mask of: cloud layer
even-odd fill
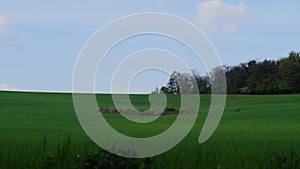
[[[231,32],[237,30],[238,26],[237,27],[237,22],[246,19],[247,15],[249,11],[248,7],[241,3],[235,6],[235,5],[226,4],[226,3],[220,0],[211,0],[200,3],[197,7],[197,13],[194,17],[193,19],[200,27],[201,28],[205,30],[217,32]]]

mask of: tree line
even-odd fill
[[[246,63],[242,63],[236,66],[225,66],[213,69],[209,74],[204,76],[199,74],[196,70],[192,70],[192,74],[184,73],[175,71],[171,74],[168,82],[166,85],[156,89],[153,93],[177,94],[181,93],[194,93],[207,94],[211,93],[211,86],[218,83],[218,80],[212,80],[214,79],[218,79],[218,74],[225,72],[226,79],[227,93],[232,94],[291,94],[300,93],[300,52],[291,51],[288,56],[275,61],[266,59],[261,62],[259,62],[252,60]]]

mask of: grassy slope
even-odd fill
[[[205,168],[221,166],[230,168],[242,166],[252,168],[261,164],[261,162],[274,152],[283,152],[294,151],[300,154],[300,139],[299,135],[300,131],[300,103],[299,105],[300,95],[249,96],[243,95],[228,95],[227,102],[223,118],[217,130],[209,141],[201,145],[197,143],[202,124],[208,110],[210,101],[208,94],[201,97],[201,110],[197,122],[188,136],[175,148],[168,152],[156,157],[156,163],[160,166],[167,166],[170,168],[181,166],[189,167],[206,166]],[[0,92],[0,152],[17,151],[21,150],[30,152],[42,143],[43,137],[45,134],[49,143],[49,149],[55,148],[56,145],[66,139],[67,136],[71,136],[73,141],[79,146],[88,145],[93,145],[81,128],[77,120],[72,103],[72,98],[70,94],[21,93],[9,92]],[[117,115],[111,114],[104,116],[116,129],[129,135],[141,137],[159,133],[168,127],[176,116],[165,116],[153,123],[137,127]],[[133,95],[131,98],[133,103],[139,108],[145,109],[149,106],[147,97],[142,95]],[[110,95],[97,95],[98,101],[105,107],[113,108]],[[169,96],[168,103],[170,107],[178,107],[178,100],[177,96]],[[234,108],[240,108],[241,112],[234,112]],[[146,128],[148,132],[144,132]]]

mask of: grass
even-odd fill
[[[100,168],[199,168],[276,168],[300,168],[300,136],[300,111],[300,95],[228,95],[223,117],[215,133],[205,144],[198,144],[198,138],[210,105],[210,95],[201,95],[201,106],[197,121],[191,131],[185,139],[173,149],[163,154],[148,159],[128,159],[109,154],[98,147],[86,136],[78,121],[73,107],[71,94],[30,93],[10,92],[0,92],[0,168],[76,168],[92,168],[96,166]],[[117,130],[127,135],[137,137],[147,137],[160,133],[170,126],[175,119],[176,115],[164,116],[149,124],[137,124],[129,122],[119,115],[109,113],[104,115],[108,122]],[[146,109],[150,107],[147,95],[130,95],[131,100],[137,109]],[[111,95],[96,95],[101,107],[113,109]],[[179,108],[179,99],[177,95],[168,96],[168,107]],[[234,112],[238,108],[241,112]]]

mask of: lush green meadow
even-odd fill
[[[144,159],[128,159],[112,155],[102,150],[91,141],[82,129],[77,119],[73,106],[71,94],[30,93],[10,92],[0,92],[0,169],[11,168],[89,168],[95,166],[117,168],[223,168],[300,168],[300,95],[228,95],[223,117],[216,131],[210,139],[203,144],[198,144],[198,138],[210,105],[210,95],[201,95],[201,106],[197,121],[189,134],[181,143],[171,150],[156,157]],[[149,124],[136,124],[129,122],[117,114],[109,113],[104,115],[108,122],[117,130],[127,135],[137,137],[145,137],[157,134],[168,128],[175,119],[176,115],[163,116]],[[147,95],[131,95],[132,103],[139,109],[147,109],[149,104]],[[101,107],[114,109],[111,95],[96,95]],[[179,97],[175,95],[168,95],[168,107],[179,108]],[[235,112],[235,108],[241,111]]]

